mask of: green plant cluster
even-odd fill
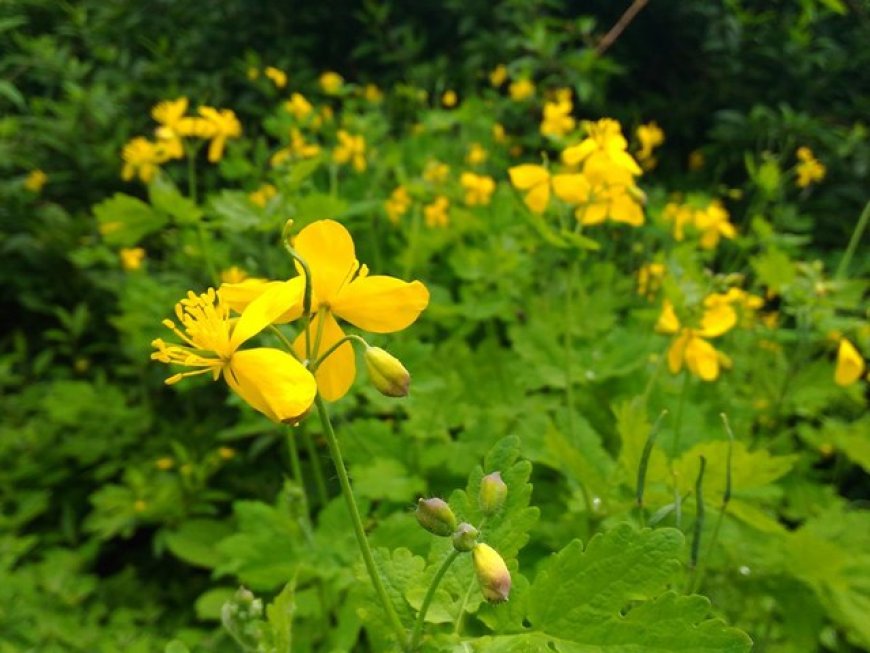
[[[870,355],[866,249],[868,143],[860,71],[866,67],[867,10],[859,3],[834,0],[646,7],[604,53],[599,45],[625,8],[597,2],[581,18],[563,1],[445,2],[439,11],[388,1],[325,3],[288,15],[283,3],[222,2],[213,12],[194,4],[16,1],[0,6],[0,279],[0,308],[7,316],[0,344],[0,653],[23,651],[474,651],[837,652],[870,651],[869,382],[843,348]],[[398,640],[366,574],[320,421],[309,417],[296,426],[274,425],[208,376],[167,387],[168,368],[148,359],[177,300],[241,278],[287,279],[297,274],[279,239],[288,218],[293,232],[326,217],[345,224],[372,273],[421,280],[431,292],[429,308],[402,333],[366,337],[398,358],[413,377],[409,397],[383,397],[361,371],[349,395],[329,406],[386,595],[412,642]],[[509,171],[526,163],[558,173],[560,155],[603,117],[619,118],[632,156],[644,150],[636,128],[655,119],[665,134],[634,190],[645,224],[581,224],[571,203],[553,194],[544,212],[534,212]],[[122,180],[122,147],[138,135],[155,139],[151,106],[183,96],[199,106],[232,108],[243,129],[212,162],[202,141],[186,139],[183,159],[162,162],[151,177]],[[421,528],[412,510],[420,497],[439,497],[504,559],[512,581],[509,601],[490,604],[478,584],[473,558]],[[718,374],[698,379],[687,356],[676,374],[669,358],[688,327],[699,335],[708,298],[737,290],[750,299],[736,307],[737,324],[714,339]],[[564,89],[578,123],[553,136],[539,132],[545,107]],[[508,486],[503,505],[491,511],[480,505],[482,478],[496,471]],[[825,165],[822,178],[800,185],[800,146]],[[342,134],[363,138],[362,165],[341,156]],[[708,248],[702,225],[719,206],[727,224]],[[469,172],[494,182],[476,201],[461,176]],[[271,347],[296,333],[279,326],[259,339]],[[330,68],[347,78],[333,91],[317,81]],[[677,332],[661,328],[667,304],[680,316]],[[513,98],[510,84],[532,80],[532,96]],[[286,107],[293,92],[306,96],[311,111]],[[676,216],[703,216],[677,236]],[[286,86],[265,74],[268,65],[287,73]],[[500,63],[508,79],[489,80]]]

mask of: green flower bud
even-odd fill
[[[472,551],[473,566],[482,592],[487,601],[495,603],[507,601],[511,587],[511,579],[510,574],[502,557],[496,550],[484,543],[477,543]]]
[[[483,477],[480,487],[478,500],[481,512],[486,516],[491,516],[500,510],[504,504],[508,491],[508,487],[502,479],[500,472],[496,471]]]
[[[462,552],[470,552],[474,547],[480,531],[467,522],[462,522],[457,527],[453,535],[453,545],[456,550]]]
[[[367,347],[364,354],[364,358],[368,371],[370,380],[377,390],[386,396],[393,397],[403,397],[408,395],[410,382],[410,374],[398,359],[379,347]]]
[[[447,537],[451,535],[456,527],[456,519],[454,514],[448,504],[443,499],[437,498],[421,499],[417,502],[416,517],[421,526],[432,534],[443,537]]]

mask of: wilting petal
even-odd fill
[[[842,386],[848,386],[860,379],[864,373],[866,366],[864,359],[851,342],[844,338],[840,340],[834,379],[836,384]]]
[[[313,291],[320,302],[330,302],[345,282],[347,282],[358,267],[353,240],[350,234],[344,226],[333,220],[321,220],[310,224],[301,230],[292,243],[294,248],[305,261],[311,270]],[[296,268],[302,273],[301,265]]]
[[[323,398],[329,401],[334,401],[345,395],[351,386],[355,377],[355,355],[351,342],[345,342],[320,364],[315,373],[318,390]],[[331,313],[320,313],[311,321],[310,330],[311,346],[313,350],[316,344],[318,330],[320,329],[320,341],[316,351],[312,352],[312,359],[315,360],[346,335],[342,330]],[[303,359],[306,357],[306,336],[303,331],[293,343],[294,349],[299,357]],[[321,320],[323,325],[321,330]]]
[[[304,287],[304,281],[301,277],[285,282],[278,282],[267,289],[258,297],[249,303],[234,326],[230,342],[231,347],[234,351],[244,342],[289,312],[301,314],[301,306]]]
[[[229,364],[224,370],[224,377],[231,389],[255,409],[277,422],[295,422],[308,411],[315,397],[317,388],[313,375],[290,354],[276,349],[266,348],[256,348],[235,352]]]
[[[714,381],[719,375],[719,356],[717,350],[708,342],[696,336],[690,338],[685,350],[685,362],[690,371],[696,376],[706,381]]]
[[[333,301],[332,308],[336,315],[364,330],[375,333],[390,333],[404,329],[416,320],[420,313],[427,307],[429,300],[429,290],[419,281],[407,282],[388,276],[368,276],[363,278],[358,278],[344,288]]]
[[[540,165],[528,164],[522,164],[517,166],[511,167],[508,171],[511,182],[513,186],[520,190],[526,190],[549,181],[549,173],[547,169]]]

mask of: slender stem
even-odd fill
[[[673,483],[674,505],[675,523],[677,528],[680,528],[682,514],[681,497],[679,491],[677,479],[677,474],[674,464],[679,451],[683,412],[688,385],[689,375],[684,369],[683,374],[683,381],[678,403],[675,419],[675,430],[672,445],[670,465]]]
[[[292,225],[292,220],[288,220],[285,224],[282,234],[282,241],[286,250],[290,255],[302,268],[305,279],[303,299],[303,313],[305,320],[305,341],[306,361],[311,361],[311,355],[310,328],[311,318],[312,294],[313,294],[311,270],[307,263],[291,245],[290,232]]]
[[[419,207],[415,205],[412,211],[412,220],[411,231],[408,240],[408,246],[405,252],[405,258],[404,279],[410,278],[414,266],[416,250],[418,243],[421,226],[421,212]]]
[[[441,566],[437,571],[430,584],[416,619],[413,630],[409,647],[410,651],[415,651],[421,637],[426,615],[440,583],[449,568],[460,554],[457,550],[453,549],[443,562]]]
[[[303,529],[309,542],[312,541],[310,514],[309,504],[305,484],[297,442],[292,427],[288,427],[287,432],[287,442],[290,461],[293,478],[301,490],[302,496],[302,504],[304,515]]]
[[[612,45],[640,11],[648,2],[648,0],[634,0],[617,22],[600,41],[596,49],[596,54],[601,55]]]
[[[460,606],[459,611],[454,627],[454,635],[459,635],[461,631],[464,619],[465,611],[470,595],[474,588],[475,584],[475,577],[472,576],[467,589]]]
[[[336,342],[325,351],[323,355],[320,355],[310,368],[312,373],[316,372],[317,368],[333,353],[341,346],[347,342],[352,341],[356,341],[362,344],[363,346],[368,347],[368,343],[360,336],[354,334],[350,334],[345,336]]]
[[[273,325],[269,325],[269,329],[278,337],[281,342],[285,347],[289,353],[295,355],[295,351],[292,344],[289,340],[281,331],[276,325],[272,324]]]
[[[322,507],[328,503],[329,497],[328,490],[326,485],[320,457],[315,446],[314,440],[311,434],[306,432],[304,436],[304,442],[311,462],[318,498]]]
[[[406,647],[406,632],[387,593],[378,571],[373,555],[364,530],[360,514],[355,500],[346,468],[341,453],[339,444],[322,398],[318,394],[315,399],[315,404],[321,420],[331,456],[333,460],[355,533],[367,570],[376,593],[385,611],[388,621],[402,648]]]
[[[870,201],[868,201],[861,214],[848,244],[846,251],[837,268],[834,278],[839,280],[845,277],[847,269],[861,239],[870,217]]]

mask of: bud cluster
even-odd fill
[[[482,592],[487,601],[496,603],[507,601],[511,586],[511,577],[504,560],[496,550],[489,545],[477,541],[480,534],[478,528],[466,522],[457,523],[457,518],[447,502],[440,498],[434,497],[426,499],[419,499],[415,513],[418,522],[425,530],[439,537],[451,537],[455,551],[463,553],[471,552],[474,570]],[[481,481],[478,497],[478,506],[484,520],[497,514],[505,504],[508,492],[508,488],[501,476],[500,472],[496,471],[484,476]]]

